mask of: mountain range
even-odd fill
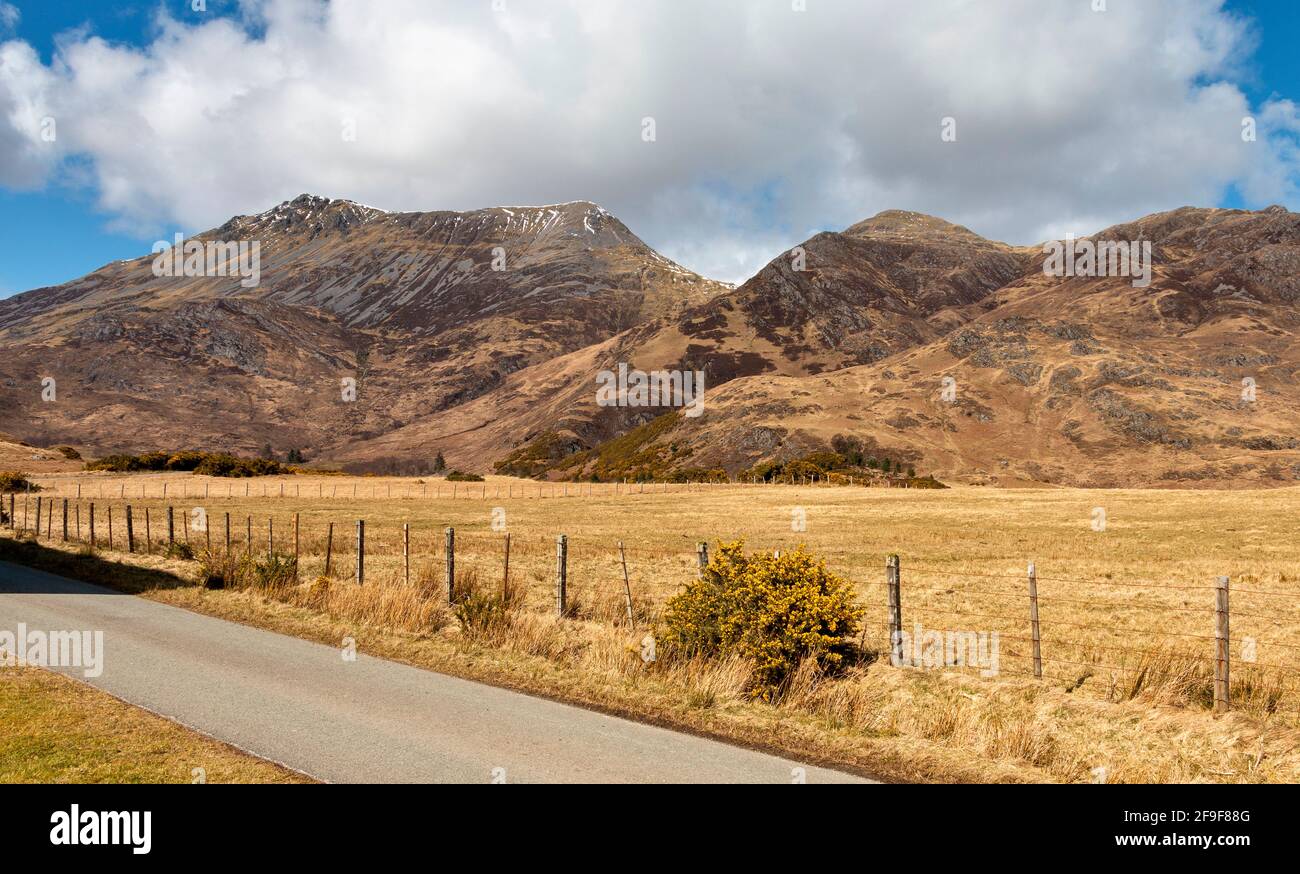
[[[455,468],[583,478],[610,474],[612,457],[642,459],[657,472],[720,468],[735,476],[762,461],[794,459],[827,448],[837,435],[944,480],[999,485],[1162,486],[1295,484],[1300,474],[1300,216],[1278,206],[1259,211],[1183,208],[1102,230],[1088,240],[1150,243],[1151,283],[1124,276],[1063,276],[1044,273],[1044,247],[1012,247],[926,214],[889,210],[836,233],[824,232],[781,254],[738,288],[706,279],[659,255],[613,215],[589,202],[455,212],[391,213],[347,201],[304,195],[258,215],[238,217],[194,239],[201,243],[257,240],[261,282],[250,288],[232,275],[158,276],[153,254],[105,266],[81,279],[0,300],[0,427],[31,444],[74,444],[86,454],[178,448],[301,451],[316,463],[376,469],[443,454]],[[696,419],[661,407],[599,406],[596,375],[622,366],[642,371],[697,372],[705,379],[704,413]],[[51,376],[58,394],[42,393]]]

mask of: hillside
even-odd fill
[[[654,252],[613,216],[591,203],[453,213],[388,213],[358,204],[305,195],[259,215],[238,217],[195,240],[259,242],[261,283],[246,289],[237,276],[155,276],[153,255],[111,265],[64,286],[35,290],[0,302],[0,339],[12,353],[0,368],[8,388],[0,410],[32,442],[72,441],[102,450],[202,445],[245,450],[307,448],[314,455],[390,431],[489,391],[509,374],[605,339],[635,324],[708,299],[729,288],[686,271]],[[40,379],[55,375],[59,389],[57,403],[41,403]],[[342,402],[341,379],[358,380],[357,402]]]
[[[1043,249],[1009,247],[937,218],[901,211],[887,211],[837,233],[818,233],[735,289],[698,277],[662,258],[606,211],[587,203],[455,213],[388,213],[351,203],[304,196],[258,216],[238,217],[200,239],[260,239],[262,284],[246,290],[236,278],[155,278],[148,258],[109,266],[76,282],[0,301],[0,338],[12,352],[0,367],[8,391],[0,403],[16,437],[45,446],[63,442],[99,451],[164,447],[305,450],[311,459],[355,466],[444,454],[451,465],[485,473],[504,460],[529,459],[526,470],[583,478],[597,472],[596,454],[640,453],[660,472],[719,467],[735,474],[763,461],[794,459],[827,448],[838,434],[940,479],[1002,485],[1033,483],[1103,486],[1289,484],[1300,476],[1300,217],[1278,206],[1257,212],[1184,208],[1100,231],[1091,239],[1150,242],[1152,279],[1045,275]],[[706,384],[704,416],[661,419],[663,407],[598,406],[595,378],[624,364],[630,369],[700,371]],[[40,379],[58,375],[59,401],[40,402]],[[340,401],[340,379],[358,380],[357,402]]]

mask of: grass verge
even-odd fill
[[[7,726],[0,736],[0,783],[311,783],[305,776],[257,758],[149,712],[130,705],[88,685],[40,668],[0,668],[0,724]]]

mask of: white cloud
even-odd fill
[[[203,229],[307,191],[398,209],[464,209],[497,204],[596,200],[671,257],[718,279],[742,279],[816,227],[844,227],[885,208],[929,211],[995,238],[1030,244],[1065,230],[1085,231],[1184,204],[1214,205],[1231,184],[1254,204],[1297,203],[1296,105],[1281,99],[1253,109],[1237,85],[1236,63],[1254,51],[1249,29],[1214,0],[1113,0],[1098,14],[1086,0],[910,3],[812,0],[798,13],[787,0],[662,0],[647,4],[584,0],[505,0],[505,13],[488,4],[432,4],[418,0],[245,0],[243,21],[213,18],[197,25],[165,18],[152,44],[136,50],[82,34],[64,39],[51,66],[18,41],[0,47],[0,185],[41,185],[68,156],[85,157],[103,209],[150,233]],[[56,147],[39,140],[39,119],[47,113],[59,121]],[[1243,143],[1240,120],[1259,117],[1260,141]],[[941,118],[956,119],[957,142],[940,141]],[[655,118],[657,141],[642,142],[642,118]],[[356,121],[355,143],[341,136],[345,120]]]
[[[15,28],[21,16],[19,10],[11,4],[4,2],[0,2],[0,30],[11,30]]]

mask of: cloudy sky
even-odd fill
[[[0,295],[70,279],[111,259],[144,254],[154,240],[206,229],[308,191],[394,210],[456,209],[593,199],[668,256],[715,279],[742,280],[783,250],[822,229],[840,229],[886,208],[904,208],[940,215],[994,238],[1026,244],[1183,205],[1300,206],[1300,68],[1292,0],[353,0],[173,0],[108,4],[86,0],[0,0]],[[1256,141],[1242,140],[1246,117],[1255,119]]]

